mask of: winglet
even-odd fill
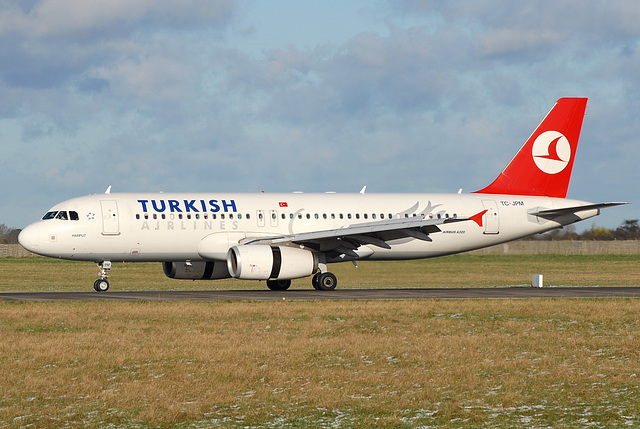
[[[110,194],[111,192],[111,187],[113,186],[109,185],[110,186],[106,189],[105,194]]]
[[[482,219],[484,215],[488,210],[486,208],[485,210],[474,215],[469,218],[471,220],[472,220],[477,223],[479,227],[482,227],[483,225]]]

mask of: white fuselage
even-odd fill
[[[250,239],[308,232],[340,229],[359,224],[413,216],[467,218],[486,210],[480,225],[472,221],[439,224],[440,232],[430,234],[431,241],[405,237],[389,241],[390,248],[362,244],[355,252],[359,259],[381,260],[426,258],[467,251],[513,240],[542,232],[597,215],[598,209],[586,210],[564,218],[549,220],[529,214],[542,209],[553,209],[590,204],[586,202],[559,198],[481,194],[324,194],[142,193],[131,194],[116,193],[93,195],[71,199],[54,206],[49,212],[66,212],[65,219],[52,218],[35,222],[22,231],[20,242],[35,253],[57,258],[92,261],[198,261],[225,258],[227,248]],[[229,240],[216,254],[202,249],[205,237],[222,233]]]

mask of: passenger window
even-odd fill
[[[392,214],[389,214],[388,217],[390,219],[394,218],[393,217]]]
[[[323,219],[327,219],[327,214],[323,214]]]
[[[191,218],[191,214],[187,214],[186,216],[188,217],[186,218],[190,220]]]
[[[181,214],[182,213],[178,214],[178,217],[180,220],[183,219],[183,215]],[[154,220],[156,218],[154,214]]]
[[[250,219],[250,214],[246,214],[246,219]]]
[[[221,214],[220,217],[221,219],[225,219],[225,214]]]
[[[140,214],[136,214],[136,219],[140,220],[138,219],[140,219]]]
[[[144,219],[147,219],[145,220],[149,219],[149,215],[147,214],[145,214],[144,217]]]
[[[74,221],[78,221],[79,219],[78,213],[75,211],[69,211],[69,214],[70,220]]]
[[[263,214],[261,213],[260,212],[258,216],[260,221],[261,220],[263,219]]]
[[[368,214],[365,213],[364,215],[364,219],[368,219]]]
[[[437,218],[440,219],[441,219],[441,214],[437,214]]]
[[[352,218],[352,216],[349,212],[349,214],[347,214],[347,218],[350,219]]]
[[[237,217],[240,221],[242,219],[242,215],[239,213],[237,216]]]
[[[67,213],[66,211],[61,211],[56,215],[56,219],[63,220],[68,220]]]
[[[334,213],[331,214],[331,219],[335,219],[336,217]]]
[[[298,215],[298,219],[302,219],[302,215],[300,212]]]
[[[380,215],[381,220],[382,219],[384,219],[384,215],[382,212]]]
[[[200,219],[200,215],[198,214],[196,214],[195,217],[196,219]]]
[[[153,215],[153,219],[157,219],[157,214],[154,213]]]
[[[161,216],[162,219],[166,219],[166,215],[163,213]]]
[[[212,214],[211,216],[212,220],[214,220],[218,217],[217,216],[216,214]]]
[[[229,214],[229,219],[233,219],[233,214]]]
[[[319,215],[316,213],[314,216],[315,219],[319,219]]]
[[[306,214],[306,218],[309,219],[310,219],[310,214]]]
[[[272,213],[272,219],[274,219],[274,221],[277,217],[276,213]]]
[[[344,215],[341,213],[340,212],[339,217],[340,219],[344,219]]]
[[[286,215],[283,213],[282,212],[281,217],[283,220],[286,219]]]

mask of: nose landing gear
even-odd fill
[[[100,271],[98,275],[101,277],[94,282],[94,289],[98,292],[106,292],[109,288],[109,283],[107,279],[109,277],[107,273],[111,268],[111,261],[104,261],[96,263]]]

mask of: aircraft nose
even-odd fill
[[[32,252],[37,253],[39,245],[39,239],[40,235],[36,228],[32,225],[29,225],[20,232],[18,238],[19,243],[26,249]]]

